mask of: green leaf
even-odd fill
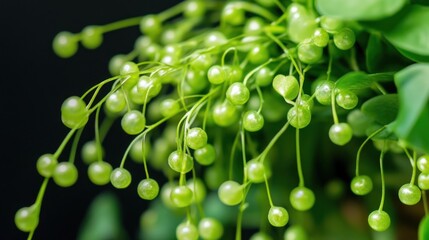
[[[397,136],[406,141],[409,145],[425,152],[429,154],[429,82],[428,78],[429,74],[429,64],[421,63],[415,63],[395,74],[395,83],[398,89],[399,101],[400,106],[398,115],[392,128],[397,135]]]
[[[369,27],[373,28],[381,32],[390,43],[398,49],[419,55],[429,56],[429,7],[420,5],[412,4],[414,5],[408,5],[395,15],[386,19],[380,21],[363,23]]]
[[[321,15],[325,15],[334,17],[338,17],[345,20],[376,20],[391,16],[399,11],[407,2],[407,0],[316,0],[316,7],[318,11]]]
[[[427,214],[426,216],[422,218],[419,224],[418,230],[418,234],[419,240],[422,240],[429,239],[429,217]]]
[[[375,82],[384,81],[390,81],[394,78],[392,73],[383,73],[367,74],[363,72],[359,71],[355,71],[357,72],[351,72],[347,73],[341,77],[336,81],[336,87],[337,89],[346,90],[359,90],[372,87]]]
[[[367,76],[367,74],[363,72],[357,71],[355,72],[351,72],[347,73],[341,77],[336,81],[336,87],[337,89],[348,90],[356,90],[366,88],[370,86],[371,86],[372,82]]]
[[[77,239],[80,240],[108,239],[127,239],[124,234],[124,230],[120,223],[119,203],[117,199],[114,194],[108,193],[102,193],[94,199],[90,206],[87,214],[82,225]]]
[[[398,101],[398,96],[395,94],[388,94],[384,95],[380,95],[372,98],[368,100],[362,104],[361,111],[368,116],[372,118],[378,123],[382,125],[386,125],[394,121],[397,115],[398,111],[399,102]]]
[[[402,55],[415,62],[429,62],[429,55],[423,55],[416,53],[415,53],[405,50],[398,48],[397,49]]]
[[[367,69],[371,72],[372,72],[379,66],[382,59],[382,42],[380,37],[372,33],[369,37],[367,46],[365,50],[366,64]]]

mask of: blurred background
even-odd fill
[[[0,239],[27,239],[27,234],[19,231],[14,225],[14,214],[20,208],[32,204],[35,200],[43,179],[38,174],[35,167],[36,160],[42,154],[55,151],[68,131],[61,123],[60,114],[60,107],[64,99],[72,95],[81,95],[91,86],[109,77],[107,65],[110,57],[118,53],[127,53],[132,50],[135,40],[140,34],[138,26],[129,28],[106,34],[104,42],[101,47],[95,50],[80,49],[74,57],[67,59],[62,59],[54,55],[51,46],[54,36],[60,31],[78,32],[87,25],[100,25],[127,18],[140,16],[149,13],[155,13],[175,4],[178,0],[151,1],[147,0],[108,1],[100,0],[82,1],[24,0],[1,1],[0,27],[1,85],[0,104],[2,124],[1,136],[2,140],[1,149],[2,154],[0,158],[2,163],[0,178],[1,189],[0,208]],[[97,187],[90,183],[86,175],[86,166],[78,163],[80,170],[78,183],[70,188],[60,188],[51,182],[48,186],[42,206],[40,224],[33,239],[75,239],[88,207],[95,196],[111,188]],[[127,217],[123,219],[128,232],[133,236],[138,226],[140,214],[147,204],[138,197],[133,186],[127,190],[115,192],[118,201],[127,204],[122,213]],[[127,145],[117,146],[122,152]],[[119,150],[117,156],[119,162],[120,154]]]

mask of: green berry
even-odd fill
[[[104,154],[104,150],[100,143],[95,142],[97,141],[91,140],[89,141],[87,141],[82,147],[81,153],[81,157],[84,163],[89,164],[98,160],[99,160],[99,157],[103,158]]]
[[[354,177],[351,182],[350,187],[353,193],[357,195],[365,195],[372,191],[373,185],[371,178],[365,175],[360,175],[355,177]]]
[[[124,115],[121,120],[121,124],[122,128],[127,134],[131,135],[135,135],[141,133],[144,129],[146,125],[146,120],[143,114],[139,111],[135,110],[131,110]]]
[[[299,93],[299,85],[298,81],[294,76],[290,75],[286,76],[282,74],[277,74],[272,81],[272,85],[274,89],[278,94],[286,99],[291,100],[295,99],[298,95]]]
[[[378,210],[374,210],[376,211],[371,212],[369,216],[368,217],[368,221],[369,225],[373,230],[381,232],[387,230],[389,227],[391,222],[390,217],[385,211]]]
[[[115,169],[111,172],[110,179],[110,181],[113,186],[118,189],[122,189],[127,188],[130,184],[132,180],[131,174],[130,173],[127,169],[120,167]]]
[[[150,14],[143,17],[140,22],[140,31],[144,34],[150,36],[151,38],[155,38],[156,37],[161,33],[162,27],[162,23],[160,19],[157,15],[151,14]]]
[[[105,185],[110,182],[110,177],[112,170],[112,166],[107,162],[102,161],[98,161],[90,164],[88,168],[88,176],[91,182],[97,185]]]
[[[429,155],[421,155],[417,160],[417,167],[422,173],[426,173],[429,174]]]
[[[234,181],[230,180],[223,182],[220,186],[218,190],[218,195],[221,202],[225,204],[230,206],[237,205],[242,201],[244,197],[244,193],[241,185],[238,183]]]
[[[237,6],[239,5],[232,3],[226,4],[222,11],[221,15],[221,19],[224,23],[232,25],[240,25],[244,23],[245,21],[245,14],[244,10],[239,7]]]
[[[174,205],[175,206],[179,208],[190,206],[192,203],[193,197],[193,193],[191,189],[189,187],[185,186],[176,186],[172,188],[170,195],[171,200]]]
[[[291,125],[296,128],[300,129],[305,127],[308,126],[311,121],[311,112],[309,108],[298,106],[294,106],[289,110],[287,114],[287,118]]]
[[[250,95],[249,89],[241,82],[235,82],[228,87],[226,94],[227,99],[233,104],[236,105],[242,105],[246,103],[249,99]]]
[[[331,95],[335,87],[335,83],[333,81],[327,80],[323,80],[325,81],[322,81],[316,86],[315,93],[316,100],[321,104],[324,105],[330,105],[331,103]]]
[[[247,174],[247,176],[250,182],[255,183],[260,183],[265,181],[265,167],[263,163],[255,159],[249,160],[246,164],[245,170]]]
[[[323,48],[317,46],[309,41],[302,41],[298,46],[298,59],[302,62],[308,64],[314,64],[321,60],[321,59],[323,55]]]
[[[137,188],[137,192],[140,197],[145,200],[152,200],[156,197],[158,196],[159,191],[159,187],[158,182],[153,179],[149,178],[145,178],[147,179],[144,179],[139,183]]]
[[[225,127],[230,126],[235,123],[237,123],[238,117],[238,112],[236,108],[233,104],[228,101],[224,101],[224,102],[217,103],[213,106],[212,115],[214,123],[220,126]]]
[[[66,31],[62,31],[57,34],[54,39],[53,42],[52,46],[54,51],[56,55],[62,58],[69,58],[75,54],[77,54],[76,53],[78,49],[78,40],[76,36],[70,32]]]
[[[405,184],[399,189],[398,194],[399,198],[401,202],[407,205],[414,205],[418,203],[420,201],[421,197],[421,191],[417,185],[411,184],[407,183],[409,184]]]
[[[275,227],[282,227],[284,226],[288,223],[289,219],[289,215],[286,209],[282,207],[276,206],[272,206],[269,210],[268,215],[268,219],[271,225]]]
[[[38,158],[36,165],[37,170],[40,175],[44,177],[51,177],[58,163],[57,159],[56,158],[53,154],[44,154]]]
[[[296,187],[291,191],[290,196],[290,202],[293,208],[300,211],[304,211],[308,210],[312,208],[315,202],[315,197],[313,191],[305,187]]]
[[[24,232],[29,232],[34,231],[37,227],[39,223],[39,208],[35,205],[30,205],[32,206],[20,208],[15,214],[14,220],[16,225],[18,229]]]
[[[176,234],[177,240],[198,240],[199,234],[198,236],[198,231],[197,227],[193,224],[189,222],[184,222],[180,224],[179,224],[176,229]]]
[[[101,27],[97,26],[86,26],[82,31],[81,35],[81,39],[82,45],[88,49],[94,49],[98,47],[102,44],[103,40],[103,33]]]
[[[347,50],[353,47],[355,43],[356,39],[354,32],[354,31],[348,28],[344,28],[339,31],[333,34],[333,40],[336,47],[342,50]]]
[[[69,162],[62,162],[57,164],[54,171],[52,176],[54,181],[58,186],[65,187],[69,187],[75,184],[78,178],[78,171],[76,167],[73,163]]]
[[[242,119],[243,127],[246,131],[253,132],[254,132],[258,131],[262,129],[264,125],[264,118],[262,114],[258,112],[253,110],[248,110],[250,111],[245,112]]]
[[[193,194],[192,201],[194,203],[200,203],[205,199],[207,191],[204,183],[200,178],[194,178],[187,181],[186,186],[191,190]]]
[[[358,98],[356,94],[354,92],[345,90],[341,90],[337,93],[336,98],[336,103],[341,107],[347,110],[348,110],[352,109],[356,107],[358,103]]]
[[[89,115],[87,107],[86,109],[86,104],[80,97],[76,96],[71,96],[65,100],[61,106],[61,119],[64,125],[71,129],[77,128],[81,128],[87,124],[88,120],[88,115]]]
[[[198,225],[198,229],[199,235],[202,239],[208,239],[213,240],[220,239],[223,235],[223,226],[221,222],[215,218],[205,217],[206,218],[201,219]]]
[[[307,234],[303,226],[295,224],[296,225],[289,226],[286,230],[284,234],[284,240],[307,240],[309,239]]]
[[[192,170],[193,166],[194,166],[192,157],[185,153],[186,152],[178,151],[173,151],[168,157],[168,164],[173,171],[180,173],[186,173]]]
[[[207,140],[208,138],[206,133],[203,129],[198,127],[193,127],[195,128],[192,128],[187,131],[186,140],[187,146],[192,149],[198,149],[203,147],[207,144]]]
[[[312,38],[313,42],[315,46],[323,48],[324,47],[329,43],[329,34],[322,28],[317,28],[314,32]]]
[[[332,142],[337,145],[342,146],[346,144],[351,140],[353,135],[353,131],[349,124],[347,123],[336,123],[338,124],[333,124],[329,130],[329,137]]]
[[[418,187],[423,190],[429,190],[429,174],[424,173],[420,173],[418,177]]]
[[[214,147],[210,144],[206,144],[204,147],[197,149],[194,152],[194,157],[197,162],[202,165],[209,165],[213,163],[215,161],[216,157],[216,152]]]

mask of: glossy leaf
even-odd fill
[[[316,0],[316,6],[317,10],[323,15],[338,17],[342,19],[349,20],[376,20],[391,16],[399,11],[407,2],[406,0],[346,0],[348,1],[340,0]]]
[[[374,119],[378,123],[382,125],[386,125],[392,122],[396,119],[399,104],[398,101],[398,96],[395,94],[389,94],[385,95],[380,95],[372,98],[363,103],[361,110],[368,116]]]
[[[404,56],[413,61],[418,62],[429,62],[429,55],[423,55],[416,53],[415,53],[405,50],[398,48],[397,50]]]
[[[416,63],[395,74],[395,83],[398,90],[399,102],[400,106],[398,115],[393,128],[396,134],[410,145],[429,154],[429,82],[428,78],[429,74],[429,64]]]
[[[399,12],[393,16],[376,22],[366,22],[367,26],[375,29],[381,32],[389,42],[393,44],[396,48],[416,54],[425,56],[429,56],[429,7],[415,4],[413,5],[408,5]]]

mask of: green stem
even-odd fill
[[[78,129],[78,130],[73,141],[70,153],[69,160],[70,163],[74,163],[77,150],[79,141],[84,128],[83,126],[82,128]]]
[[[339,122],[339,121],[336,110],[335,95],[335,90],[334,88],[331,92],[331,101],[332,113],[334,124],[338,124]]]
[[[360,155],[363,148],[365,144],[375,136],[386,128],[386,126],[384,126],[380,128],[367,137],[363,143],[361,145],[358,150],[356,158],[356,164],[355,175],[358,176],[359,176],[359,167]]]
[[[382,149],[380,156],[380,169],[381,183],[382,187],[381,198],[379,209],[379,211],[382,211],[384,206],[385,196],[385,183],[384,174],[383,165],[383,161],[385,150],[385,148],[386,142],[384,141]]]
[[[283,133],[285,132],[289,125],[289,121],[287,121],[284,125],[276,134],[271,140],[267,146],[260,155],[261,162],[263,163],[266,157],[266,156],[271,149]]]
[[[410,183],[411,185],[415,185],[414,184],[417,174],[417,158],[415,150],[413,153],[413,162],[412,169],[413,167],[412,174],[412,175]]]
[[[299,132],[299,128],[296,128],[296,149],[297,167],[299,179],[299,186],[303,187],[304,185],[304,178],[302,170],[301,158],[300,153],[300,147]]]

